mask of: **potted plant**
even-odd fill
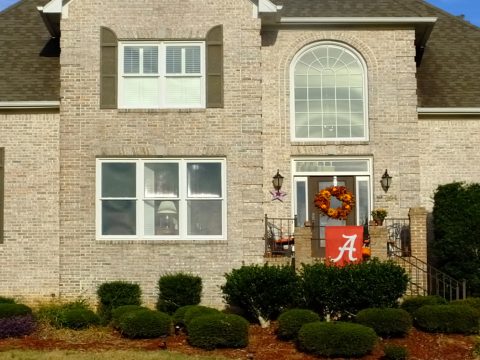
[[[383,224],[384,219],[387,217],[388,213],[386,209],[378,208],[376,209],[374,209],[371,213],[373,219],[378,226],[382,226]]]

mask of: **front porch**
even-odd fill
[[[364,239],[368,237],[368,245],[372,256],[384,261],[390,260],[403,267],[410,277],[409,286],[407,290],[407,295],[438,295],[450,300],[466,298],[466,282],[457,280],[431,266],[427,261],[427,211],[423,208],[410,208],[409,217],[404,219],[386,218],[383,226],[378,226],[371,222],[364,225]],[[265,214],[264,224],[265,228],[265,248],[264,261],[269,264],[294,266],[298,271],[305,264],[310,264],[325,260],[325,240],[315,235],[320,233],[316,227],[315,223],[307,222],[301,226],[297,222],[297,218],[270,218]]]

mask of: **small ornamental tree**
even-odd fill
[[[271,320],[276,318],[283,310],[292,306],[298,298],[298,279],[293,267],[288,266],[250,265],[235,269],[225,275],[226,279],[226,283],[222,288],[225,300],[229,305],[238,307],[245,311],[248,316],[258,320],[262,327],[268,327]]]
[[[451,183],[438,187],[434,195],[433,220],[435,237],[431,244],[432,251],[439,268],[456,279],[466,279],[468,283],[467,288],[470,296],[480,296],[480,254],[480,184],[476,183],[467,185],[462,183]]]
[[[404,269],[392,262],[383,262],[376,259],[371,261],[355,264],[349,264],[343,267],[320,263],[309,265],[304,265],[301,272],[301,285],[306,307],[324,316],[328,315],[343,318],[351,318],[362,309],[378,307],[396,307],[398,299],[404,295],[408,282],[408,277]]]

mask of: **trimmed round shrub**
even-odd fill
[[[218,314],[221,312],[216,309],[208,307],[197,305],[195,305],[186,310],[183,321],[186,326],[194,319],[201,316],[208,315],[213,315]]]
[[[159,292],[157,306],[156,304],[157,310],[172,314],[180,307],[188,305],[195,305],[199,304],[201,300],[202,284],[202,280],[199,276],[183,273],[177,273],[175,274],[170,274],[163,276],[159,279],[158,286]]]
[[[147,308],[142,306],[136,305],[123,305],[112,310],[111,323],[112,327],[116,329],[118,329],[121,318],[126,314],[133,311],[146,310],[150,310]]]
[[[452,305],[466,305],[470,306],[478,311],[480,311],[480,298],[476,297],[472,297],[464,299],[451,301],[449,304]]]
[[[361,357],[371,352],[376,343],[377,337],[373,329],[359,324],[340,322],[316,322],[303,325],[298,334],[298,346],[301,351],[319,356],[336,357]]]
[[[7,303],[16,303],[15,299],[7,297],[0,296],[0,304]]]
[[[217,314],[204,315],[193,319],[187,326],[189,343],[193,346],[209,350],[217,348],[239,348],[248,346],[248,334],[249,322],[245,319],[238,315],[217,313]]]
[[[284,312],[277,318],[278,324],[278,328],[277,335],[280,339],[287,340],[296,339],[300,329],[303,325],[308,323],[317,322],[321,320],[319,315],[311,310],[303,309],[292,309]]]
[[[35,331],[36,327],[36,323],[34,319],[32,314],[29,313],[24,315],[16,315],[8,317],[0,318],[0,338],[15,337],[28,335]]]
[[[457,305],[453,306],[449,305],[426,305],[417,310],[414,315],[415,326],[420,329],[429,332],[451,333],[468,334],[478,334],[480,315],[478,311],[467,305]]]
[[[69,309],[66,309],[62,312],[60,321],[61,327],[64,327],[77,330],[87,328],[93,325],[99,324],[100,320],[99,318],[92,310],[83,308],[73,308]]]
[[[389,345],[385,346],[384,350],[385,356],[381,359],[388,360],[406,360],[408,356],[408,351],[405,347],[401,346],[393,345]]]
[[[406,297],[401,304],[400,308],[408,312],[413,316],[416,311],[423,306],[428,305],[446,305],[447,301],[444,298],[437,295],[432,295],[428,296],[414,296]]]
[[[237,307],[243,311],[249,319],[259,321],[262,325],[275,318],[284,310],[292,307],[292,305],[298,303],[299,295],[298,277],[293,267],[289,266],[271,266],[266,264],[263,266],[255,265],[243,266],[238,269],[233,269],[230,273],[225,274],[226,282],[222,289],[226,303],[232,307]]]
[[[101,284],[97,290],[97,294],[99,298],[99,313],[104,323],[108,323],[111,318],[111,312],[114,308],[125,305],[141,305],[141,290],[139,285],[137,284],[120,281],[110,282]]]
[[[356,316],[356,322],[362,325],[370,327],[375,331],[377,335],[384,337],[404,337],[412,327],[412,319],[409,313],[403,309],[385,308],[372,308],[361,310]]]
[[[168,314],[156,311],[148,310],[140,310],[128,312],[122,316],[119,322],[119,330],[123,336],[130,338],[141,338],[145,339],[150,338],[156,338],[162,336],[168,336],[171,332],[171,319]]]
[[[186,325],[185,322],[185,315],[187,311],[194,308],[198,306],[199,305],[188,305],[178,308],[172,316],[173,325],[183,327]]]
[[[0,304],[0,319],[5,318],[16,316],[19,316],[28,315],[32,314],[32,309],[27,306],[22,304],[8,303],[2,303],[4,304]]]

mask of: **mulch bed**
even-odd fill
[[[276,340],[274,324],[271,328],[265,329],[255,325],[250,327],[250,343],[246,349],[219,349],[208,352],[189,346],[185,334],[173,335],[164,339],[142,340],[130,340],[122,338],[118,333],[112,332],[108,329],[98,330],[87,330],[88,335],[84,332],[65,331],[61,332],[50,329],[41,329],[32,335],[21,338],[0,339],[0,351],[12,349],[47,350],[62,349],[88,351],[117,350],[130,350],[161,351],[166,349],[187,354],[210,354],[219,355],[234,359],[279,360],[292,360],[299,359],[306,360],[319,358],[298,352],[293,343]],[[388,344],[402,345],[408,348],[411,360],[473,360],[474,336],[449,335],[441,334],[429,334],[413,329],[405,339],[389,339],[380,341],[372,353],[360,359],[365,360],[379,360],[383,355],[383,345]]]

